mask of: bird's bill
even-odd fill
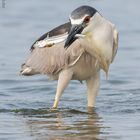
[[[68,48],[78,37],[76,35],[81,33],[83,31],[84,27],[83,28],[82,24],[78,25],[74,25],[72,26],[67,38],[65,43],[64,48]],[[81,36],[82,36],[82,35],[81,34]]]

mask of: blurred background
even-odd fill
[[[26,0],[22,1],[16,0],[0,0],[0,140],[33,140],[51,140],[63,140],[68,139],[78,140],[85,139],[89,140],[98,139],[106,139],[139,140],[140,138],[140,86],[140,49],[139,45],[140,35],[140,7],[139,9],[140,1],[138,0],[115,0],[79,0],[75,1],[57,0]],[[48,80],[47,76],[41,76],[27,77],[19,76],[20,65],[24,62],[29,54],[29,50],[32,43],[43,34],[55,27],[68,21],[69,15],[74,9],[82,5],[87,5],[92,6],[98,10],[104,17],[114,23],[119,31],[119,48],[117,56],[114,62],[111,66],[109,74],[109,80],[106,80],[105,74],[102,72],[101,88],[97,100],[96,108],[94,114],[88,114],[86,108],[86,88],[84,84],[82,85],[76,81],[72,81],[68,88],[65,91],[61,100],[60,105],[58,110],[53,112],[49,110],[52,105],[54,99],[57,82]]]

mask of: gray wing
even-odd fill
[[[46,37],[50,37],[57,36],[68,33],[71,27],[71,25],[69,22],[59,26],[47,33],[42,36],[34,42],[31,48],[31,53],[29,57],[26,62],[22,65],[22,69],[25,69],[26,67],[26,75],[31,75],[36,73],[40,73],[53,75],[56,74],[64,68],[72,66],[77,62],[84,51],[84,50],[80,45],[79,41],[78,40],[73,43],[71,47],[68,48],[70,49],[65,50],[64,47],[64,42],[58,43],[54,45],[51,47],[45,47],[41,48],[37,47],[34,47],[34,44],[38,41],[40,41],[46,38]]]
[[[113,37],[113,51],[112,55],[113,53],[112,58],[112,63],[116,55],[118,48],[119,35],[117,30],[118,29],[114,28]]]
[[[34,48],[34,49],[31,53],[29,57],[24,65],[28,66],[29,67],[35,71],[39,73],[47,74],[50,75],[54,75],[61,71],[62,69],[73,66],[80,58],[84,51],[83,47],[81,47],[79,42],[77,39],[66,51],[64,48],[64,42],[56,44],[51,47],[37,48],[39,47]]]
[[[69,33],[69,31],[71,27],[71,26],[70,22],[68,22],[66,23],[61,25],[48,32],[44,34],[33,43],[31,47],[31,52],[34,48],[34,44],[38,41],[44,40],[45,38],[50,37],[56,36],[67,33],[68,31]]]

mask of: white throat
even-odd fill
[[[104,69],[105,72],[107,72],[109,68],[109,66],[112,60],[113,44],[113,28],[114,28],[112,24],[101,16],[99,13],[96,13],[92,18],[88,26],[83,30],[82,34],[84,34],[90,45],[89,46],[92,51],[93,55],[96,57],[100,64],[102,69]]]

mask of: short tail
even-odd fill
[[[24,63],[24,64],[21,65],[20,75],[21,73],[21,75],[30,76],[37,74],[38,74],[40,73],[35,71],[35,70],[28,66]]]

